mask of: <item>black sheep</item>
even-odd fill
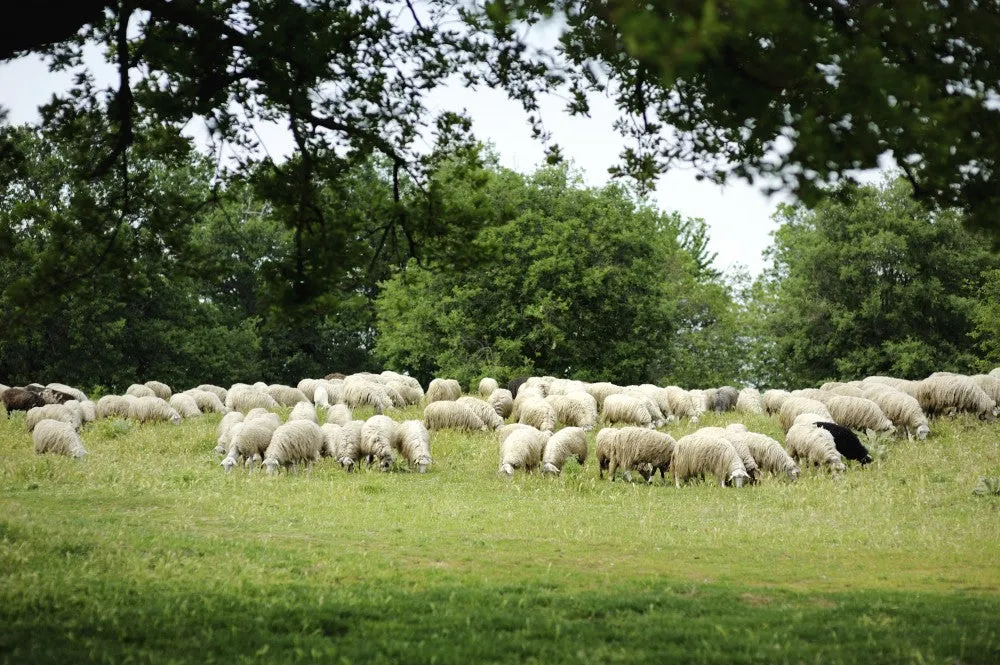
[[[2,398],[5,406],[8,412],[19,411],[27,411],[33,407],[44,406],[46,402],[41,395],[23,387],[13,387],[5,391]]]
[[[527,381],[529,377],[518,377],[511,380],[508,384],[507,388],[511,393],[512,397],[516,398],[519,388]]]
[[[867,465],[873,461],[866,447],[863,445],[858,437],[851,429],[832,422],[816,422],[815,425],[829,431],[833,436],[837,451],[846,459],[858,461],[863,465]]]

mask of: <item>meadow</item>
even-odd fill
[[[583,467],[570,460],[561,478],[517,475],[510,481],[498,478],[496,440],[488,433],[432,432],[433,465],[428,473],[360,471],[349,475],[328,460],[304,473],[271,477],[239,468],[227,476],[213,452],[218,415],[208,415],[173,426],[104,421],[89,425],[82,434],[90,454],[82,461],[33,454],[22,413],[0,420],[0,663],[364,662],[369,663],[1000,663],[1000,497],[972,494],[980,476],[1000,476],[1000,426],[965,417],[934,422],[927,442],[880,440],[874,447],[875,463],[863,469],[853,463],[841,479],[811,469],[795,484],[772,478],[747,489],[723,489],[708,481],[685,486],[600,481],[592,458]],[[774,418],[708,414],[701,425],[743,421],[753,430],[781,434]],[[687,422],[665,428],[676,437],[695,429]],[[397,419],[419,417],[419,408],[393,412]]]

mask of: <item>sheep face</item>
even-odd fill
[[[225,454],[226,450],[225,448],[222,444],[218,444],[214,450],[215,454]]]
[[[919,440],[925,440],[928,435],[930,431],[928,425],[922,424],[917,428],[916,435]]]
[[[226,457],[221,463],[221,465],[227,473],[232,471],[232,470],[236,465],[237,463],[235,459],[231,457]]]
[[[745,471],[738,470],[732,473],[728,481],[728,485],[737,488],[742,488],[745,483],[749,481],[750,477]]]
[[[432,462],[431,458],[427,456],[422,456],[417,459],[416,465],[418,469],[419,473],[426,473],[427,468]]]
[[[513,477],[514,471],[514,466],[508,463],[504,463],[506,464],[501,464],[498,470],[498,475],[503,474],[509,479]]]
[[[786,474],[791,481],[797,481],[800,475],[801,471],[798,465],[793,464],[791,467],[786,470]]]
[[[279,461],[273,458],[269,458],[263,461],[263,466],[265,467],[267,475],[274,475],[278,473]]]
[[[339,461],[343,467],[348,473],[352,472],[355,466],[355,460],[349,457],[342,457]]]
[[[180,425],[181,421],[181,417],[176,411],[171,414],[170,418],[170,422],[174,425]]]
[[[560,471],[557,467],[550,463],[547,463],[542,466],[541,473],[544,475],[551,475],[556,476],[560,475]]]
[[[81,460],[87,453],[87,451],[81,448],[77,448],[72,454],[73,459]]]
[[[869,455],[865,455],[860,461],[860,464],[863,466],[867,465],[873,462],[873,458]]]

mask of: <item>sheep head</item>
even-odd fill
[[[278,469],[279,463],[277,459],[269,458],[263,461],[263,465],[266,469],[266,473],[269,475],[273,475],[278,473]]]
[[[232,471],[232,470],[237,464],[236,460],[232,457],[227,457],[219,464],[224,468],[227,473]]]
[[[916,435],[919,440],[925,440],[929,433],[930,432],[928,424],[922,424],[917,427]]]
[[[545,474],[557,476],[561,473],[560,469],[554,465],[550,463],[545,463],[542,468],[540,473]]]
[[[498,470],[498,474],[505,474],[508,479],[512,477],[514,473],[514,468],[510,463],[501,464]]]
[[[738,488],[742,488],[745,482],[749,480],[749,473],[740,469],[738,469],[730,475],[729,482],[730,486]]]

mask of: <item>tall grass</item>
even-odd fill
[[[497,477],[497,445],[492,435],[437,432],[431,436],[435,462],[429,473],[361,471],[348,475],[329,460],[299,475],[225,474],[214,452],[217,416],[148,427],[110,420],[89,426],[82,435],[90,454],[82,461],[34,455],[21,414],[0,422],[0,658],[5,662],[263,662],[312,660],[354,662],[860,662],[1000,663],[1000,497],[971,494],[980,476],[1000,475],[1000,427],[966,419],[937,421],[927,442],[879,442],[876,463],[836,479],[811,469],[795,484],[770,477],[760,486],[736,490],[703,483],[682,487],[600,481],[592,461],[582,468],[571,461],[560,478],[518,475],[510,482]],[[780,434],[774,419],[742,418],[752,430]],[[727,424],[738,417],[709,415],[702,424]],[[695,428],[684,423],[666,428],[677,437]],[[420,417],[414,408],[394,417]]]

